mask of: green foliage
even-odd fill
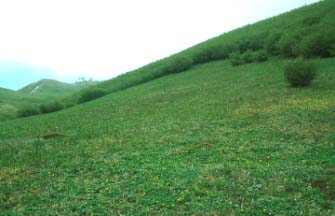
[[[335,57],[335,44],[333,44],[329,49],[330,56]]]
[[[239,52],[234,52],[229,56],[232,64],[233,66],[237,66],[242,64],[246,64],[254,62],[263,62],[267,60],[268,58],[268,54],[264,49],[256,51],[248,50],[244,53],[241,56]]]
[[[302,55],[307,58],[316,57],[329,57],[333,56],[331,50],[335,43],[335,28],[333,27],[324,26],[321,30],[312,32],[304,38],[302,42],[301,43],[301,55]]]
[[[193,64],[193,60],[191,57],[187,56],[177,56],[179,57],[174,57],[171,61],[171,63],[166,67],[167,73],[165,74],[176,73],[182,72],[191,68]]]
[[[214,48],[210,47],[208,47],[203,49],[202,49],[198,51],[195,51],[192,55],[193,60],[195,64],[198,64],[208,62],[212,60],[212,49]]]
[[[316,75],[316,66],[313,64],[304,60],[303,58],[298,58],[288,63],[285,68],[284,71],[285,76],[287,80],[292,87],[304,87],[310,85],[310,84],[315,77]]]
[[[36,107],[25,107],[17,111],[17,116],[21,118],[22,117],[27,117],[31,116],[38,115],[40,114],[39,109]]]
[[[54,102],[47,104],[43,104],[39,106],[39,108],[40,112],[44,114],[49,113],[55,112],[60,110],[64,109],[64,105],[61,102],[57,101],[55,102]]]
[[[264,48],[267,52],[268,53],[272,55],[278,55],[280,53],[280,49],[278,43],[280,41],[282,34],[283,33],[277,32],[276,31],[271,33],[264,39]]]
[[[229,58],[232,65],[233,66],[238,66],[243,64],[244,63],[241,57],[241,54],[239,52],[235,51],[235,52],[230,53]]]
[[[291,32],[283,35],[279,41],[278,44],[280,51],[281,55],[284,57],[293,58],[298,56],[299,54],[299,46],[298,48],[299,40],[299,36],[300,32],[296,33],[297,32]]]
[[[251,50],[247,50],[246,52],[241,55],[241,60],[242,58],[243,63],[251,63],[255,61],[255,53]]]
[[[82,92],[79,98],[78,103],[78,104],[94,100],[101,97],[105,96],[107,93],[104,89],[93,87],[95,88],[90,88]]]
[[[259,50],[255,52],[254,53],[254,61],[261,62],[267,61],[269,56],[268,57],[268,52],[266,50],[262,49],[263,50]]]

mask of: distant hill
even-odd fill
[[[84,88],[95,83],[96,82],[87,82],[83,84],[72,84],[58,81],[56,80],[44,79],[37,82],[28,85],[19,90],[18,91],[18,92],[30,95],[32,95],[44,98],[49,97],[47,98],[58,99],[67,96],[79,91]]]
[[[93,81],[73,84],[57,81],[57,80],[44,79],[37,82],[28,85],[17,91],[15,91],[3,88],[0,88],[0,120],[15,118],[15,112],[19,109],[23,107],[30,106],[37,106],[41,104],[50,102],[61,99],[65,97],[73,94],[81,90],[86,87],[96,84],[97,83]]]

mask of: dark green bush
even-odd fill
[[[181,56],[173,58],[170,64],[167,68],[167,73],[178,73],[187,70],[191,68],[193,64],[193,59],[191,57],[187,56]]]
[[[78,102],[78,104],[90,101],[101,97],[107,94],[107,93],[104,89],[98,88],[90,88],[82,92],[81,93]]]
[[[20,117],[27,117],[37,115],[41,114],[40,113],[38,109],[39,108],[33,107],[27,107],[23,108],[17,111],[17,116]]]
[[[309,62],[308,62],[302,58],[297,58],[287,64],[284,70],[284,73],[287,80],[292,87],[304,87],[310,85],[310,84],[315,77],[316,75],[316,69],[315,65]]]
[[[329,57],[333,56],[331,51],[332,47],[335,43],[335,29],[329,28],[325,26],[320,29],[317,29],[313,32],[304,38],[301,43],[300,46],[301,55],[302,55],[307,58],[316,57]]]
[[[236,48],[232,45],[219,45],[213,48],[212,49],[211,56],[211,60],[223,60],[229,58],[229,54]]]
[[[255,54],[252,50],[248,50],[241,55],[241,60],[242,58],[243,63],[251,63],[255,61]]]
[[[238,66],[244,63],[242,62],[244,61],[242,61],[240,53],[236,51],[237,52],[232,52],[229,56],[229,58],[231,62],[232,66]]]
[[[272,55],[277,55],[281,52],[280,51],[278,43],[280,41],[281,37],[282,34],[278,32],[272,32],[274,33],[270,33],[264,40],[264,48],[267,52],[268,53]]]
[[[254,54],[254,60],[258,62],[262,62],[267,61],[269,56],[266,50],[258,50],[260,51],[256,51]]]
[[[280,53],[282,56],[291,58],[293,57],[297,57],[299,53],[299,49],[298,44],[299,41],[296,35],[296,33],[290,33],[283,35],[279,41],[278,44],[280,51]]]
[[[58,102],[55,102],[47,104],[43,104],[39,106],[39,108],[40,112],[44,114],[49,113],[55,112],[60,110],[64,109],[64,105],[61,103],[57,101]]]
[[[212,60],[211,57],[212,59],[212,52],[213,52],[211,48],[207,47],[208,48],[204,48],[193,53],[192,58],[195,64],[198,64],[208,62]]]

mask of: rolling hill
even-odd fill
[[[0,88],[0,120],[12,119],[16,117],[16,111],[25,107],[35,106],[56,101],[80,91],[85,88],[96,84],[98,82],[88,82],[80,84],[71,84],[58,81],[54,80],[47,80],[45,79],[28,85],[17,91],[7,90],[9,89]]]
[[[65,97],[79,91],[84,88],[88,86],[96,84],[96,82],[92,82],[83,84],[73,84],[61,82],[56,80],[52,80],[44,79],[26,86],[19,90],[18,92],[25,94],[37,96],[43,98],[57,99]]]
[[[0,209],[3,214],[40,215],[332,215],[335,209],[335,70],[335,59],[331,54],[333,35],[324,46],[328,50],[311,48],[312,40],[321,37],[318,33],[330,30],[334,25],[325,30],[324,25],[334,22],[335,1],[327,0],[222,35],[177,54],[97,85],[101,88],[108,90],[110,94],[99,99],[50,114],[8,121],[0,124]],[[319,69],[316,78],[308,88],[290,88],[283,74],[284,66],[297,55],[303,55]],[[266,37],[258,36],[269,30],[277,32],[280,36],[273,44],[281,44],[268,50],[274,49],[266,61],[244,62],[237,66],[232,66],[231,54],[222,53],[232,45],[234,54],[238,50],[243,61],[246,52],[255,54],[259,51],[258,38],[264,46]],[[281,43],[295,39],[297,35],[290,35],[292,29],[309,32],[287,47]],[[180,64],[180,57],[185,55],[193,60],[193,65]],[[292,56],[284,56],[291,51]]]

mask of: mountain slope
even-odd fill
[[[28,85],[17,91],[0,88],[0,120],[6,120],[15,118],[17,110],[27,107],[35,107],[39,105],[49,103],[63,98],[73,94],[82,90],[90,86],[96,85],[98,83],[93,81],[75,84],[71,84],[62,82],[55,80],[49,80],[45,79]]]
[[[80,84],[71,84],[62,82],[55,80],[50,80],[44,79],[26,86],[19,90],[20,93],[42,97],[55,98],[53,99],[64,97],[79,91],[85,87],[89,86],[88,85]]]
[[[97,86],[112,93],[132,87],[172,73],[181,72],[171,70],[175,65],[177,61],[186,57],[192,59],[194,65],[219,60],[231,59],[231,54],[237,53],[241,55],[249,51],[254,54],[260,51],[265,52],[269,57],[278,56],[289,58],[301,56],[309,57],[328,57],[335,56],[335,2],[332,0],[325,0],[311,5],[296,9],[286,13],[228,32],[168,57],[149,64],[133,71],[128,72],[113,79],[102,82]],[[79,97],[79,94],[75,94],[63,101],[68,104],[75,104]]]
[[[267,62],[244,64],[233,68],[229,59],[216,56],[218,47],[235,44],[240,52],[250,50],[254,41],[249,38],[265,31],[277,29],[283,38],[293,30],[312,23],[315,33],[323,33],[325,23],[335,21],[329,17],[334,9],[334,1],[328,0],[240,29],[203,43],[174,56],[148,65],[135,71],[98,85],[112,93],[99,99],[51,114],[12,120],[0,124],[0,209],[3,214],[42,215],[332,215],[335,209],[335,161],[334,157],[335,141],[335,58],[309,58],[318,68],[317,77],[309,88],[290,88],[284,78],[283,69],[289,60],[281,54],[272,54]],[[170,73],[171,62],[182,53],[193,57],[194,65],[181,73]],[[296,54],[302,51],[304,38],[299,38],[298,42],[290,43],[297,46]]]
[[[98,100],[48,115],[10,121],[0,126],[2,164],[0,171],[3,181],[0,189],[4,193],[0,207],[4,212],[11,213],[16,212],[42,214],[136,214],[213,214],[224,215],[235,214],[260,215],[264,214],[293,215],[301,213],[313,215],[329,215],[333,208],[334,178],[335,90],[335,59],[314,60],[320,69],[318,76],[309,89],[289,89],[281,73],[285,60],[274,60],[260,64],[250,64],[233,68],[228,61],[218,61],[197,66],[187,72],[169,76],[107,96]],[[41,136],[54,138],[36,139]]]

